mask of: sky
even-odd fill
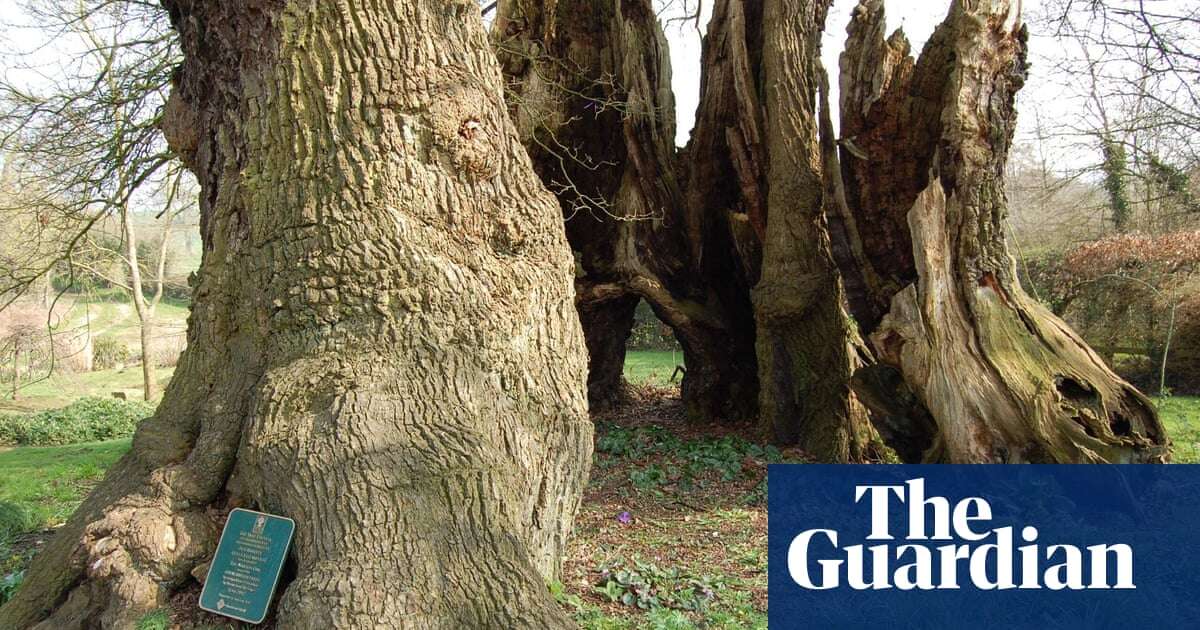
[[[685,145],[692,129],[699,94],[701,42],[694,22],[670,23],[670,18],[683,16],[685,3],[694,7],[696,0],[653,0],[660,9],[671,52],[673,88],[676,99],[677,132],[676,141],[679,146]],[[1053,40],[1040,36],[1035,29],[1030,38],[1030,55],[1033,65],[1028,83],[1018,95],[1018,141],[1033,139],[1038,115],[1046,120],[1071,116],[1078,103],[1061,97],[1062,88],[1047,76],[1046,68],[1064,56]],[[914,54],[918,53],[934,29],[944,18],[950,4],[949,0],[884,0],[890,30],[902,26],[911,43]],[[831,102],[836,106],[838,56],[844,47],[845,29],[857,0],[835,0],[827,21],[822,47],[822,59],[831,76]],[[0,57],[13,50],[29,50],[39,45],[36,29],[4,28],[0,33]],[[1093,159],[1086,151],[1082,153],[1069,142],[1060,140],[1042,148],[1054,156],[1063,171]],[[0,0],[0,24],[12,25],[24,22],[17,0]],[[1023,10],[1027,17],[1036,11],[1044,0],[1023,0]],[[704,8],[699,25],[707,27],[712,0],[699,0]],[[61,43],[54,43],[40,51],[46,56],[61,54]],[[839,118],[835,115],[833,119],[836,127]]]
[[[667,24],[665,28],[671,51],[673,88],[676,98],[677,120],[677,145],[685,145],[690,134],[699,97],[701,43],[693,23],[687,25]],[[1046,61],[1055,57],[1054,41],[1033,32],[1030,39],[1030,59],[1034,61],[1029,81],[1018,96],[1018,137],[1033,138],[1036,118],[1032,113],[1035,109],[1044,115],[1068,115],[1073,104],[1055,96],[1059,88],[1045,73]],[[918,53],[937,25],[944,20],[950,4],[948,0],[885,0],[889,32],[901,26],[911,43],[914,55]],[[835,0],[828,16],[822,46],[822,60],[831,77],[831,101],[836,107],[838,58],[844,47],[847,26],[856,0]],[[1024,0],[1022,10],[1027,17],[1040,7],[1041,0]],[[662,12],[663,19],[683,14],[683,7],[677,2]],[[709,16],[706,10],[700,23],[707,26]],[[712,4],[708,0],[704,4],[706,9]],[[835,127],[839,117],[833,116]]]

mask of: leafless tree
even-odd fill
[[[155,398],[153,337],[155,308],[161,299],[168,238],[161,239],[154,266],[155,283],[148,297],[144,291],[135,218],[140,210],[165,214],[164,237],[180,205],[183,170],[162,139],[157,127],[179,53],[162,9],[155,3],[132,0],[27,0],[21,5],[25,19],[35,24],[42,41],[35,49],[14,52],[4,59],[9,71],[0,82],[0,140],[13,157],[10,178],[23,193],[0,205],[0,213],[24,227],[39,245],[0,263],[0,307],[11,303],[41,277],[47,281],[56,267],[65,267],[66,274],[95,273],[128,291],[141,325],[141,349],[146,400]],[[119,251],[114,252],[126,269],[118,278],[87,264],[79,255],[82,249],[97,247],[96,231],[108,220],[118,225]]]
[[[1200,0],[1048,0],[1037,17],[1037,28],[1055,38],[1055,59],[1044,59],[1061,81],[1064,93],[1075,96],[1078,114],[1057,122],[1055,134],[1086,145],[1097,158],[1081,169],[1096,171],[1108,198],[1107,210],[1113,226],[1119,231],[1138,229],[1162,233],[1182,229],[1200,213],[1190,175],[1200,167],[1200,155],[1196,149],[1200,134]]]

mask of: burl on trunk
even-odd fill
[[[189,328],[189,345],[157,414],[138,429],[132,448],[36,560],[15,599],[0,611],[0,628],[127,628],[191,580],[190,572],[212,554],[222,518],[231,506],[246,505],[295,518],[294,574],[278,603],[279,628],[544,628],[570,625],[548,594],[543,580],[555,576],[590,462],[591,426],[586,415],[584,345],[573,303],[573,266],[555,201],[536,177],[503,106],[501,80],[474,1],[425,0],[368,4],[296,0],[167,0],[186,55],[163,123],[169,140],[201,181],[204,251]]]

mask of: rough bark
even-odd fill
[[[696,129],[687,156],[693,167],[688,191],[690,228],[705,238],[701,263],[730,290],[752,292],[754,325],[758,365],[760,423],[776,443],[800,446],[814,456],[828,461],[859,461],[874,457],[871,428],[864,409],[849,391],[849,377],[860,364],[859,343],[843,306],[844,295],[832,257],[825,214],[826,197],[817,141],[817,97],[820,36],[829,2],[800,0],[769,0],[765,3],[718,0],[704,45],[704,75]]]
[[[753,337],[735,311],[746,304],[746,295],[720,291],[719,282],[696,265],[703,237],[688,231],[674,145],[675,115],[667,44],[650,0],[512,0],[500,2],[492,38],[507,78],[510,108],[539,174],[561,201],[569,239],[578,261],[578,305],[591,351],[590,397],[594,403],[612,398],[620,380],[612,378],[625,356],[614,347],[628,335],[627,314],[631,297],[645,299],[682,344],[687,371],[682,382],[682,396],[692,416],[700,419],[752,417],[755,391]]]
[[[901,33],[884,40],[882,1],[861,0],[850,28],[850,42],[842,61],[842,154],[849,215],[855,224],[860,263],[884,279],[871,294],[850,301],[865,308],[854,314],[870,338],[880,364],[855,375],[855,386],[884,423],[880,432],[898,442],[897,451],[910,460],[957,462],[1159,462],[1167,457],[1167,439],[1150,401],[1121,379],[1063,322],[1023,293],[1005,239],[1006,202],[1002,178],[1015,123],[1014,97],[1025,78],[1026,33],[1020,21],[1019,4],[1001,0],[956,0],[914,65]]]
[[[633,327],[636,309],[640,298],[620,285],[612,284],[596,284],[576,279],[577,292],[576,305],[585,337],[588,354],[588,389],[589,407],[593,411],[611,408],[627,400],[626,383],[623,375],[627,343]]]
[[[474,3],[431,0],[370,4],[304,0],[166,1],[186,54],[163,122],[169,141],[200,179],[204,255],[195,283],[188,345],[157,414],[138,429],[133,446],[36,559],[15,598],[0,611],[1,628],[127,628],[191,579],[190,570],[211,556],[224,512],[241,504],[296,518],[295,577],[281,586],[277,622],[280,628],[544,628],[570,625],[545,590],[543,579],[554,575],[587,472],[592,437],[585,404],[584,346],[573,304],[571,260],[553,198],[538,181],[503,107],[500,79]]]

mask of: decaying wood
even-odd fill
[[[1026,34],[1019,15],[1019,3],[1002,0],[956,0],[915,64],[906,59],[908,47],[900,33],[884,40],[882,1],[861,0],[850,28],[850,43],[842,60],[842,154],[848,206],[868,265],[886,281],[871,295],[853,301],[863,312],[855,312],[882,366],[855,379],[865,400],[888,425],[881,432],[907,444],[902,453],[915,460],[913,445],[920,445],[922,461],[973,462],[1158,462],[1167,457],[1167,438],[1149,400],[1114,374],[1063,322],[1023,293],[1005,239],[1006,204],[1002,176],[1015,123],[1014,98],[1025,78]]]
[[[626,340],[637,299],[645,299],[681,342],[687,369],[681,393],[692,417],[708,419],[752,416],[756,389],[752,334],[743,315],[749,304],[745,293],[725,291],[718,279],[700,271],[705,234],[691,230],[677,173],[674,100],[670,88],[670,66],[666,43],[650,0],[513,0],[501,2],[491,36],[508,83],[509,107],[539,174],[561,201],[569,240],[578,261],[577,302],[590,350],[589,396],[594,406],[618,398]]]
[[[703,50],[701,98],[692,139],[678,160],[673,147],[674,119],[665,42],[648,0],[513,1],[501,4],[492,35],[509,83],[510,105],[541,177],[556,191],[567,217],[567,231],[579,263],[578,304],[591,349],[592,402],[602,401],[619,379],[619,342],[626,337],[630,302],[622,292],[646,299],[683,344],[687,369],[682,391],[690,412],[697,418],[752,418],[758,407],[760,426],[778,443],[801,446],[822,460],[841,461],[870,459],[872,430],[848,383],[864,352],[847,314],[825,223],[824,169],[817,154],[816,82],[818,46],[828,2],[767,3],[726,0],[716,2]]]

